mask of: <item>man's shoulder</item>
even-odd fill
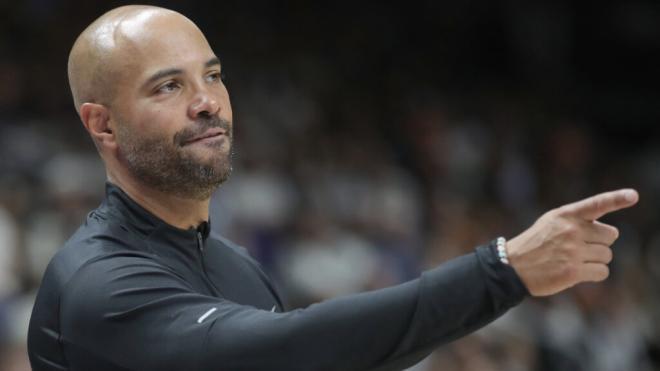
[[[92,211],[87,219],[52,258],[47,270],[45,278],[54,274],[60,279],[66,280],[85,264],[108,257],[119,255],[141,257],[145,258],[150,256],[144,248],[145,244],[142,238],[136,233],[131,231],[121,224],[110,219],[99,219],[99,215]]]
[[[67,297],[85,301],[93,300],[90,295],[99,291],[100,283],[105,282],[116,276],[115,270],[128,266],[133,262],[138,262],[133,266],[160,266],[147,252],[139,250],[140,237],[123,229],[121,225],[112,221],[95,218],[92,211],[84,223],[59,250],[51,260],[43,276],[30,322],[29,338],[33,348],[45,347],[56,353],[57,346],[53,344],[51,334],[60,332],[60,322],[62,315],[59,309],[63,300]],[[94,288],[83,293],[79,290],[69,290],[72,284]],[[80,272],[93,273],[81,276]]]

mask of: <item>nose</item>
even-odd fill
[[[208,90],[202,88],[197,91],[190,104],[188,108],[188,114],[192,119],[196,119],[200,116],[212,116],[218,113],[220,109],[220,105],[217,98],[212,95]]]

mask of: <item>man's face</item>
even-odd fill
[[[118,159],[137,180],[159,191],[189,199],[206,199],[228,177],[231,169],[232,135],[232,113],[227,90],[221,78],[221,65],[199,30],[185,18],[175,15],[171,17],[157,17],[147,20],[126,21],[118,45],[122,53],[122,58],[117,60],[121,68],[120,78],[110,110],[112,117],[117,123]]]

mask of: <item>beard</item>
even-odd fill
[[[130,173],[140,182],[160,192],[187,199],[202,200],[208,199],[212,194],[223,182],[227,180],[232,170],[231,161],[233,154],[233,137],[230,121],[216,117],[199,118],[193,126],[177,132],[172,139],[163,136],[150,138],[142,137],[131,131],[123,122],[118,125],[118,134],[119,155],[124,161]],[[203,144],[214,152],[210,159],[201,159],[192,151],[186,150],[184,146],[189,140],[203,133],[210,128],[220,128],[225,130],[225,139]],[[226,153],[222,149],[225,140],[229,140],[229,149]]]

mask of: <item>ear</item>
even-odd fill
[[[80,108],[80,116],[84,126],[89,133],[99,150],[106,149],[114,149],[117,147],[115,131],[111,121],[109,111],[104,105],[93,103],[83,103]]]

